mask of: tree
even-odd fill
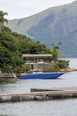
[[[9,14],[7,12],[0,11],[0,31],[2,31],[4,27],[4,23],[8,23],[8,21],[5,17],[4,19],[4,16],[7,15]]]
[[[51,60],[53,60],[55,63],[56,64],[52,67],[48,69],[48,72],[56,72],[61,70],[59,69],[67,68],[69,65],[69,61],[63,60],[59,60],[58,57],[59,56],[61,55],[61,52],[59,52],[59,46],[63,44],[60,42],[59,41],[58,45],[53,44],[55,43],[50,44],[54,47],[53,48],[51,51],[52,55]]]
[[[54,47],[53,48],[51,51],[52,55],[52,59],[50,59],[56,62],[58,61],[58,56],[62,55],[60,54],[62,53],[58,51],[59,49],[59,45],[62,45],[61,41],[60,43],[59,41],[58,45],[53,44],[55,43],[50,44]]]
[[[0,32],[0,70],[4,72],[12,72],[15,67],[20,66],[21,67],[24,62],[22,56],[22,55],[19,51],[18,49],[19,45],[18,38],[16,38],[9,34],[5,32]]]

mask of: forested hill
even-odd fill
[[[14,31],[16,31],[16,32],[30,36],[33,40],[38,41],[39,41],[46,44],[48,48],[49,47],[50,49],[51,43],[55,43],[55,44],[59,42],[61,42],[62,43],[61,50],[63,54],[63,57],[77,57],[77,1],[76,1],[70,4],[50,8],[44,11],[29,17],[25,18],[18,19],[12,20],[9,21],[8,26],[9,27]]]
[[[22,73],[24,71],[26,67],[23,66],[24,62],[22,56],[22,54],[40,54],[38,53],[43,54],[50,53],[52,52],[48,49],[47,49],[45,44],[40,44],[39,42],[35,42],[31,40],[31,39],[24,35],[16,33],[17,32],[12,32],[8,27],[4,27],[2,31],[0,31],[0,71],[7,72],[11,72],[20,71],[20,69]]]

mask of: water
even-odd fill
[[[66,99],[64,100],[59,100],[43,101],[33,101],[23,102],[11,103],[13,102],[9,103],[1,103],[0,106],[0,116],[77,116],[77,99]],[[59,87],[66,87],[77,86],[77,72],[69,72],[62,75],[59,79],[51,80],[25,80],[13,79],[9,81],[11,82],[7,83],[8,82],[2,83],[0,85],[0,94],[13,93],[25,93],[30,92],[30,88],[42,88]],[[77,68],[77,59],[70,59],[70,67],[75,68]]]

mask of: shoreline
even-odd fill
[[[29,73],[0,73],[0,78],[13,78],[20,77],[22,75],[27,74]],[[60,69],[59,73],[60,72],[70,72],[77,71],[77,69],[68,67],[64,69]]]
[[[60,72],[68,72],[77,71],[77,69],[68,67],[64,69],[60,69]]]

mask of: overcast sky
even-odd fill
[[[5,18],[9,19],[13,19],[17,18],[15,19],[20,18],[27,17],[31,15],[35,14],[46,9],[50,7],[57,6],[64,4],[70,3],[76,0],[1,0],[0,3],[0,10],[4,10],[3,11],[8,13],[8,16]]]

